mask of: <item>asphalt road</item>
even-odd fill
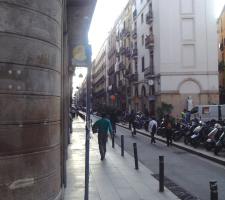
[[[162,154],[165,158],[165,176],[194,196],[195,196],[202,200],[210,200],[209,181],[214,180],[218,181],[218,186],[219,200],[225,200],[225,167],[208,160],[179,149],[173,147],[167,147],[165,143],[158,142],[155,144],[151,144],[150,139],[145,136],[138,134],[134,137],[131,136],[130,130],[117,126],[117,135],[114,141],[120,146],[120,135],[124,134],[125,146],[125,151],[132,155],[133,155],[133,143],[136,142],[138,149],[138,159],[155,174],[158,174],[158,164],[159,166],[158,157]],[[95,119],[92,120],[95,121]]]

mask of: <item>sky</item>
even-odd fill
[[[129,0],[97,0],[96,8],[95,9],[90,28],[89,33],[89,42],[92,46],[92,58],[93,60],[96,56],[103,43],[107,37],[109,32],[112,28],[114,24],[114,23],[121,13],[122,11],[125,7],[128,1]],[[74,90],[75,88],[80,86],[85,77],[87,72],[87,68],[77,68],[75,72],[75,75],[73,79],[74,80],[73,85]],[[78,78],[81,73],[84,75],[83,78]]]
[[[112,28],[116,19],[118,18],[122,11],[125,7],[128,1],[129,0],[97,0],[97,2],[94,14],[92,20],[89,32],[89,42],[92,46],[92,54],[93,52],[92,59],[94,59],[95,58],[103,43],[107,37],[109,32]],[[80,86],[87,73],[87,69],[85,68],[77,68],[75,72],[73,87],[75,89]],[[215,2],[215,17],[217,18],[220,14],[223,7],[225,3],[225,0],[214,0]],[[79,78],[79,74],[83,74],[83,78]]]

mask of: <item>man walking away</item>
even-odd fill
[[[165,129],[167,142],[167,146],[173,145],[172,144],[172,123],[169,115],[167,114],[165,117]]]
[[[149,129],[151,136],[151,144],[154,143],[156,143],[155,138],[155,133],[156,135],[158,125],[156,119],[155,121],[155,117],[152,117],[152,118],[149,123]]]
[[[98,133],[98,137],[99,151],[101,156],[101,160],[104,160],[106,152],[106,145],[108,137],[108,130],[112,136],[112,126],[110,122],[106,117],[106,115],[104,112],[102,115],[102,118],[98,120],[94,123],[93,128],[92,126],[93,133]]]

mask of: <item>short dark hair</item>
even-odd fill
[[[101,113],[101,117],[104,118],[106,117],[106,113],[102,112],[104,113]]]

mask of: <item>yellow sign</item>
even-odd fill
[[[72,65],[75,66],[83,66],[83,67],[88,65],[91,59],[91,46],[89,45],[78,45],[74,47],[72,53]]]
[[[78,61],[85,61],[87,58],[86,53],[85,46],[81,45],[76,46],[73,50],[73,59],[77,60]]]

